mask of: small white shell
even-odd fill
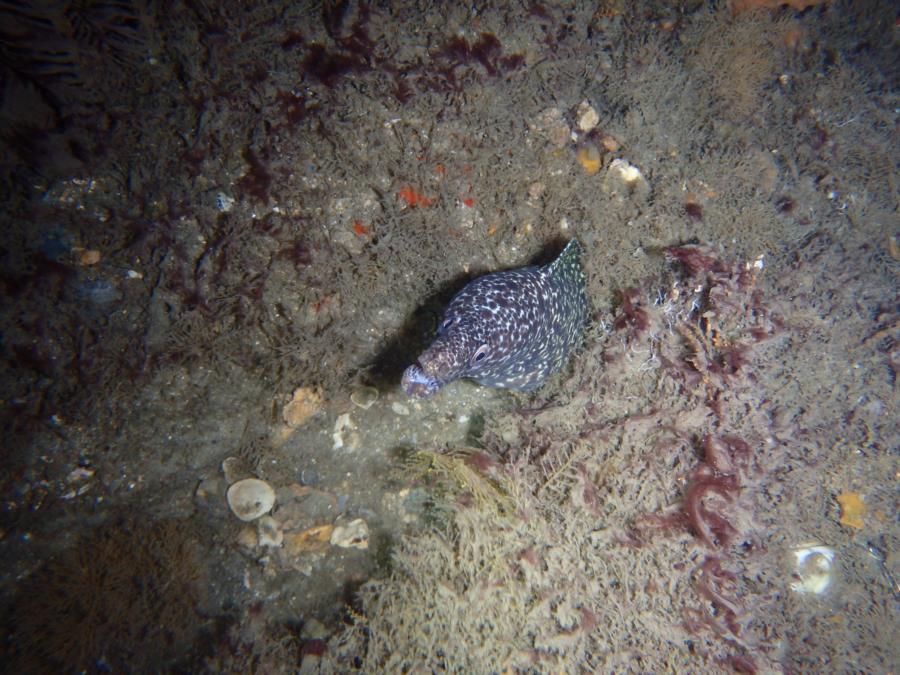
[[[576,112],[577,116],[577,126],[582,133],[588,132],[597,126],[599,122],[599,115],[586,99],[579,104]]]
[[[793,550],[794,560],[794,577],[799,580],[790,585],[791,589],[798,593],[808,593],[819,595],[825,593],[834,582],[836,573],[835,566],[835,551],[829,547],[813,543],[799,545]]]
[[[272,487],[265,482],[255,478],[248,478],[236,482],[228,488],[226,499],[233,513],[241,520],[247,522],[254,520],[267,513],[273,508],[275,501],[275,493]]]
[[[609,173],[616,175],[626,184],[631,185],[642,179],[643,177],[639,169],[622,159],[615,159],[611,164],[609,168]]]
[[[357,389],[352,392],[350,398],[353,404],[362,409],[368,409],[376,402],[379,396],[378,390],[372,387],[363,386]]]
[[[601,188],[605,193],[615,196],[621,200],[628,199],[635,202],[642,202],[646,200],[651,190],[650,185],[639,169],[623,159],[617,158],[611,162],[601,184]]]

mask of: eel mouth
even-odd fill
[[[408,396],[414,396],[424,398],[430,397],[442,387],[442,383],[438,380],[425,372],[418,361],[417,363],[410,366],[404,371],[402,379],[402,385],[404,390]]]

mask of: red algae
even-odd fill
[[[252,149],[248,147],[243,152],[243,157],[249,166],[248,170],[245,174],[238,182],[239,187],[255,199],[263,203],[269,202],[269,191],[272,181],[272,176],[268,169],[258,156]]]
[[[713,509],[713,505],[719,498],[731,504],[740,488],[735,475],[717,475],[709,465],[702,463],[694,470],[685,496],[684,511],[688,518],[692,531],[705,543],[712,548],[727,546],[736,531],[730,523]]]
[[[725,273],[727,269],[716,256],[709,251],[697,246],[683,246],[679,247],[670,247],[665,249],[665,253],[668,259],[682,263],[690,275],[697,276],[704,272]]]
[[[631,287],[622,292],[622,302],[619,315],[614,321],[613,328],[619,330],[628,327],[632,328],[636,335],[639,335],[648,328],[649,323],[646,311],[641,306],[641,294],[639,288]]]

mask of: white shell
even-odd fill
[[[609,168],[609,173],[620,177],[623,182],[630,185],[642,179],[643,177],[639,169],[622,159],[614,159]]]
[[[376,402],[379,396],[378,390],[372,387],[360,387],[352,392],[350,398],[353,404],[362,409],[368,409]]]
[[[793,550],[794,558],[794,577],[799,580],[790,585],[791,589],[798,593],[808,593],[820,595],[826,592],[835,580],[835,551],[829,547],[822,545],[812,543],[808,544],[802,544]]]
[[[265,482],[255,478],[248,478],[236,482],[229,487],[226,495],[229,506],[234,514],[241,520],[247,522],[254,520],[269,512],[273,508],[275,501],[275,493],[272,487]]]
[[[580,131],[585,133],[596,127],[599,122],[599,115],[595,109],[590,104],[586,99],[579,104],[577,111],[577,124]]]
[[[601,189],[606,193],[612,195],[621,200],[627,199],[631,201],[641,202],[647,199],[651,190],[650,185],[639,169],[623,159],[617,157],[609,166],[601,184]]]

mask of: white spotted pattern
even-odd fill
[[[436,340],[404,374],[403,384],[409,394],[429,395],[448,382],[460,378],[470,378],[483,385],[526,391],[538,387],[552,374],[561,369],[581,339],[587,319],[587,304],[584,275],[580,263],[581,245],[572,239],[555,261],[545,266],[534,266],[486,275],[471,282],[451,300],[444,315]]]

